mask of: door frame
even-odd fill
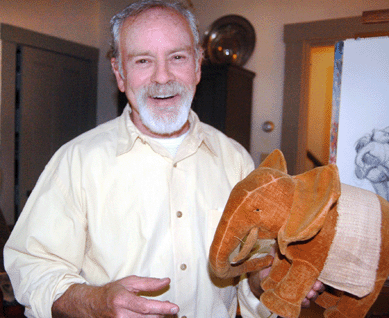
[[[0,24],[0,129],[0,211],[7,216],[15,214],[14,202],[15,150],[15,121],[16,87],[15,79],[17,62],[16,59],[18,46],[29,46],[71,56],[82,59],[89,62],[90,66],[90,76],[93,84],[90,91],[91,104],[96,105],[97,99],[97,73],[99,49],[76,43],[6,24]],[[91,126],[96,126],[96,116],[87,123]],[[96,114],[95,107],[92,111]],[[16,222],[16,214],[13,221]]]
[[[364,24],[362,17],[353,17],[349,18],[334,19],[304,23],[288,24],[284,26],[285,58],[283,110],[281,141],[281,149],[285,156],[288,166],[289,173],[294,175],[304,172],[304,164],[307,154],[308,95],[309,93],[309,75],[310,49],[315,46],[321,46],[334,45],[339,41],[345,40],[351,38],[385,36],[389,36],[389,23],[373,24]]]

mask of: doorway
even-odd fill
[[[378,36],[389,35],[389,23],[371,24],[364,24],[361,16],[351,18],[336,19],[304,23],[289,24],[284,26],[285,60],[284,90],[281,147],[287,161],[289,173],[293,175],[301,173],[305,171],[306,167],[308,140],[309,84],[309,80],[311,49],[317,47],[325,47],[330,46],[334,47],[337,42],[350,38]]]
[[[334,58],[335,50],[335,46],[313,46],[310,50],[308,105],[307,143],[307,153],[304,170],[308,171],[318,166],[329,164],[330,144],[330,134],[332,115],[332,102],[333,80]]]

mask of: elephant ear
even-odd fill
[[[284,173],[287,173],[287,168],[286,161],[283,154],[280,150],[276,149],[268,155],[262,162],[259,166],[259,167],[264,168],[270,168],[278,170]]]
[[[335,165],[328,165],[326,166],[317,168],[293,177],[296,187],[295,186],[294,198],[290,214],[286,222],[281,228],[278,234],[278,242],[281,252],[285,254],[287,245],[294,242],[307,240],[315,236],[322,227],[324,223],[327,213],[331,208],[334,203],[336,203],[340,195],[340,183],[338,170]]]

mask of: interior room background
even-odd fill
[[[253,92],[251,132],[251,153],[257,166],[262,155],[270,152],[276,148],[280,148],[281,140],[282,112],[284,76],[284,63],[285,47],[283,39],[283,29],[286,24],[361,16],[363,11],[389,9],[389,2],[385,0],[345,0],[341,1],[331,0],[326,1],[316,0],[275,0],[271,1],[261,0],[191,0],[195,13],[199,19],[199,26],[201,34],[217,19],[225,15],[232,14],[240,15],[248,19],[255,29],[256,35],[256,45],[252,56],[243,67],[255,73]],[[106,53],[109,48],[109,20],[114,14],[133,1],[128,0],[0,0],[0,23],[5,23],[100,49],[98,72],[97,125],[117,116],[117,89]],[[275,124],[275,128],[271,133],[267,133],[262,130],[262,124],[266,121],[271,121]]]

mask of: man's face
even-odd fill
[[[143,132],[151,136],[170,135],[179,135],[187,130],[187,120],[190,107],[195,91],[196,86],[200,79],[200,56],[196,62],[193,36],[188,23],[181,15],[170,9],[152,8],[135,18],[128,18],[124,23],[120,35],[120,50],[123,71],[121,75],[116,60],[111,61],[120,91],[125,92],[132,107],[131,117],[135,125]]]

